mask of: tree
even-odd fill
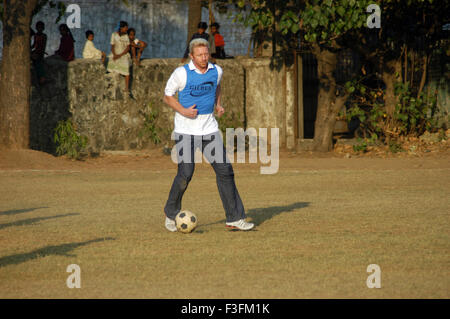
[[[52,7],[58,7],[59,11],[59,15],[58,19],[64,14],[65,8],[63,3],[57,3],[47,0],[31,0],[27,1],[15,0],[3,0],[0,6],[0,12],[2,13],[3,35],[3,42],[2,63],[0,69],[1,78],[0,85],[0,147],[15,149],[25,149],[29,148],[29,123],[31,86],[30,65],[30,27],[32,16],[38,12],[42,7],[48,4]]]
[[[29,149],[29,137],[31,81],[30,68],[30,26],[32,17],[40,11],[44,6],[48,5],[52,8],[56,8],[59,13],[56,24],[64,14],[66,9],[64,2],[51,0],[29,0],[25,1],[17,0],[3,0],[0,4],[0,12],[3,28],[3,43],[2,62],[0,68],[0,147],[12,149]],[[122,0],[123,3],[127,3],[127,0]]]
[[[350,33],[358,33],[365,25],[367,18],[367,14],[366,9],[371,1],[341,1],[337,4],[330,0],[323,1],[313,1],[307,4],[301,18],[303,27],[305,32],[304,39],[310,43],[313,54],[316,56],[318,63],[319,91],[318,100],[318,106],[315,124],[314,149],[320,151],[329,151],[332,147],[332,136],[338,112],[342,110],[348,97],[349,93],[346,89],[338,86],[336,80],[335,75],[338,58],[338,53],[346,47],[340,42],[344,36]]]
[[[189,1],[188,14],[188,25],[187,40],[187,44],[188,46],[190,40],[195,32],[197,32],[198,27],[198,23],[201,21],[202,9],[202,0],[191,0]]]
[[[372,1],[362,0],[344,0],[340,1],[324,0],[290,1],[256,0],[247,1],[239,0],[227,1],[237,5],[242,11],[236,18],[253,28],[254,35],[263,34],[267,40],[270,35],[273,46],[272,61],[289,64],[293,48],[298,46],[299,38],[303,47],[308,46],[318,61],[319,92],[318,97],[318,107],[315,125],[314,150],[327,151],[332,149],[332,134],[338,112],[343,109],[348,96],[356,90],[354,84],[344,85],[336,82],[335,74],[339,53],[346,49],[360,52],[365,63],[370,61],[375,69],[374,73],[380,74],[383,84],[382,93],[387,120],[386,130],[395,129],[401,124],[403,132],[409,132],[417,128],[417,118],[428,109],[416,107],[424,104],[422,91],[426,81],[427,67],[431,52],[439,43],[439,39],[446,37],[442,33],[442,25],[450,22],[447,14],[450,10],[449,4],[445,1],[439,2],[431,0],[385,0],[377,1],[381,9],[381,27],[372,29],[367,28],[368,8]],[[417,69],[422,73],[417,81]],[[399,106],[400,94],[402,99]]]
[[[384,102],[384,111],[386,115],[384,132],[380,132],[389,140],[393,132],[406,134],[410,133],[421,134],[426,127],[426,119],[427,105],[429,97],[424,95],[423,91],[426,81],[431,54],[440,44],[440,40],[448,37],[443,29],[443,25],[450,22],[448,15],[442,13],[450,12],[450,4],[444,1],[440,2],[429,0],[410,0],[406,1],[390,0],[378,1],[382,14],[380,29],[375,30],[365,29],[358,33],[352,33],[345,38],[345,44],[360,53],[367,64],[371,64],[378,77],[384,85],[382,95]]]
[[[3,15],[2,19],[3,29],[3,49],[1,70],[0,95],[0,145],[14,149],[24,149],[29,147],[29,116],[30,94],[30,26],[32,14],[37,4],[38,0],[23,1],[17,0],[3,0]]]
[[[319,91],[318,96],[318,106],[315,124],[315,131],[313,149],[319,151],[329,151],[332,147],[332,136],[337,114],[344,106],[348,93],[345,89],[338,86],[334,75],[338,59],[339,52],[344,48],[340,42],[344,35],[353,31],[359,30],[364,27],[367,17],[366,9],[371,1],[365,0],[346,0],[335,2],[331,0],[291,1],[281,2],[261,0],[249,1],[251,8],[251,12],[240,19],[246,23],[252,26],[254,30],[264,31],[271,34],[273,46],[273,60],[278,63],[289,63],[292,59],[292,49],[298,45],[298,35],[301,34],[304,40],[310,47],[318,62]],[[243,10],[247,4],[243,1],[236,1]]]

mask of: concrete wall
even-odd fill
[[[173,128],[173,111],[163,103],[164,89],[167,81],[173,70],[180,65],[179,59],[146,59],[142,61],[142,66],[133,70],[131,88],[135,99],[131,99],[124,95],[124,78],[110,73],[106,74],[104,65],[99,61],[79,59],[69,63],[49,57],[46,61],[47,74],[52,83],[40,87],[33,84],[31,102],[31,148],[54,153],[55,147],[53,141],[54,129],[59,121],[72,117],[78,132],[89,138],[89,151],[139,149],[152,147],[154,145],[146,127],[150,124],[154,124],[158,135],[162,140],[163,145],[170,141],[170,134]],[[286,104],[285,91],[287,78],[284,71],[271,71],[269,59],[230,59],[217,62],[224,70],[222,86],[223,94],[223,104],[226,110],[225,127],[280,128],[280,145],[286,145],[286,139],[293,138],[293,129],[288,127],[292,121],[290,106]],[[155,121],[151,123],[145,119],[151,114],[157,114]]]
[[[167,58],[182,57],[186,48],[188,15],[188,4],[186,0],[155,0],[143,1],[128,0],[129,6],[125,5],[122,0],[60,0],[68,5],[72,3],[79,4],[81,11],[81,24],[79,29],[73,27],[71,31],[75,39],[75,56],[80,59],[85,42],[85,31],[89,29],[93,30],[95,34],[94,42],[97,48],[109,54],[111,34],[115,31],[120,20],[127,21],[130,27],[136,28],[138,38],[148,43],[148,47],[144,50],[143,58]],[[251,29],[233,22],[231,17],[213,10],[215,18],[221,25],[221,32],[226,42],[226,53],[234,56],[246,54],[251,35]],[[42,20],[46,26],[45,32],[48,38],[46,51],[50,56],[58,49],[60,40],[58,25],[65,22],[71,16],[68,12],[59,22],[55,23],[58,16],[57,9],[46,6],[33,18],[32,24],[33,30],[37,21]],[[209,15],[208,9],[204,8],[202,12],[202,19],[207,22]],[[2,48],[2,29],[0,21],[0,60]]]
[[[293,68],[282,67],[279,71],[270,67],[270,58],[261,58],[259,59],[243,59],[242,64],[246,72],[246,102],[245,106],[247,121],[247,127],[252,127],[258,130],[260,128],[279,128],[280,145],[286,146],[288,148],[295,148],[295,96],[294,87],[295,81]]]

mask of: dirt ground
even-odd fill
[[[296,151],[280,150],[280,169],[287,168],[322,169],[370,169],[409,168],[438,167],[446,168],[450,154],[450,139],[435,143],[422,143],[417,140],[405,142],[403,146],[404,152],[393,153],[386,147],[375,147],[369,146],[367,152],[354,152],[352,146],[344,143],[338,143],[332,152],[325,153],[306,151]],[[157,148],[150,150],[128,151],[105,151],[94,157],[87,157],[81,160],[71,160],[64,156],[58,157],[42,152],[30,150],[0,150],[0,170],[42,169],[46,170],[75,169],[79,170],[92,169],[108,170],[123,169],[135,170],[139,169],[162,170],[174,168],[174,164],[169,156],[163,154],[163,148]],[[233,163],[237,169],[255,169],[261,167],[261,163],[254,164],[248,163]]]
[[[280,170],[274,175],[260,175],[261,163],[249,164],[234,163],[236,182],[250,220],[256,224],[256,230],[248,232],[225,231],[223,208],[216,188],[214,173],[208,164],[199,164],[183,201],[183,207],[196,212],[200,224],[193,234],[170,233],[164,229],[162,209],[177,167],[161,150],[102,152],[99,157],[76,161],[32,150],[0,152],[0,298],[328,298],[450,298],[449,250],[450,234],[450,154],[447,141],[406,149],[414,150],[392,154],[383,149],[370,149],[367,153],[357,154],[346,144],[329,153],[291,152],[285,150],[280,153]],[[382,274],[381,289],[369,289],[366,284],[368,264],[379,264]],[[65,283],[69,275],[66,269],[72,263],[81,267],[81,289],[68,289]]]

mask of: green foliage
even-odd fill
[[[394,140],[390,140],[388,144],[389,148],[389,150],[393,153],[403,152],[405,151],[401,145],[401,144],[397,142]]]
[[[421,135],[424,131],[436,128],[437,123],[433,116],[437,106],[437,99],[435,95],[427,96],[422,91],[417,98],[414,90],[410,87],[409,83],[397,82],[395,86],[395,93],[398,98],[399,103],[396,106],[394,117],[399,123],[398,128],[402,134],[406,134]]]
[[[44,7],[48,5],[51,9],[56,9],[58,13],[55,23],[58,23],[64,15],[66,10],[66,3],[62,2],[63,1],[45,0],[39,0],[35,8],[32,13],[33,16],[40,12]]]
[[[367,145],[368,147],[367,141],[366,139],[358,138],[358,144],[353,145],[353,148],[354,152],[358,153],[363,152],[363,153],[367,152]]]
[[[240,119],[240,112],[235,112],[237,113],[231,112],[225,112],[222,116],[217,118],[218,124],[219,124],[219,128],[222,132],[224,134],[226,133],[226,129],[229,128],[237,128],[242,127],[242,123]]]
[[[305,30],[304,39],[308,42],[315,42],[322,44],[332,45],[331,41],[340,37],[349,31],[360,29],[365,26],[368,15],[366,11],[367,6],[374,1],[366,0],[344,0],[340,1],[322,0],[314,0],[307,3],[304,11],[301,16],[303,21],[303,26]]]
[[[242,1],[230,0],[229,3],[234,3],[240,11],[235,16],[235,21],[242,23],[247,27],[252,27],[252,38],[254,42],[256,51],[254,56],[258,56],[269,43],[272,44],[272,67],[280,68],[284,64],[289,65],[293,64],[292,49],[298,47],[300,25],[299,20],[300,11],[303,6],[299,1],[284,1],[264,0]]]
[[[357,118],[360,122],[360,127],[356,133],[362,137],[371,137],[376,136],[376,139],[383,139],[385,134],[386,122],[387,119],[385,111],[384,103],[382,99],[383,93],[381,89],[374,89],[368,86],[363,83],[364,78],[360,78],[345,83],[345,90],[350,93],[348,100],[349,105],[350,105],[346,113],[347,121],[349,122],[353,119]]]
[[[225,147],[226,145],[226,137],[225,139],[226,133],[226,129],[229,128],[238,128],[243,127],[243,124],[240,119],[240,112],[232,113],[234,112],[225,112],[221,117],[217,117],[219,128],[223,135],[223,140]]]
[[[159,111],[150,109],[149,113],[144,113],[144,122],[143,129],[140,131],[139,136],[140,137],[146,136],[147,137],[156,145],[161,143],[161,136],[160,138],[161,129],[157,126],[157,122],[159,115]]]
[[[358,137],[357,139],[358,143],[354,145],[353,146],[353,150],[358,153],[362,152],[364,153],[368,151],[368,146],[372,145],[376,145],[378,142],[378,135],[375,133],[371,133],[373,134],[369,137],[371,138],[364,138]]]
[[[346,112],[346,117],[348,122],[357,118],[360,122],[360,127],[355,131],[355,135],[365,138],[370,137],[386,142],[393,153],[400,151],[401,147],[391,140],[392,137],[411,135],[418,136],[422,134],[426,131],[432,131],[437,129],[437,120],[433,117],[437,107],[437,100],[435,95],[427,97],[424,92],[417,94],[417,88],[411,87],[409,82],[397,82],[395,85],[395,95],[399,98],[392,119],[387,116],[383,98],[385,93],[381,88],[372,88],[364,84],[362,78],[349,81],[345,84],[345,90],[350,93],[348,101],[349,106]],[[392,123],[395,123],[394,133],[392,131]]]
[[[54,141],[57,145],[56,152],[59,156],[67,154],[69,158],[78,160],[81,159],[83,153],[87,145],[88,140],[86,136],[82,136],[77,133],[72,123],[71,119],[66,119],[68,120],[58,122],[54,135]]]

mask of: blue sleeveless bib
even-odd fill
[[[178,95],[180,104],[184,107],[187,108],[195,104],[197,105],[198,114],[210,114],[214,112],[214,107],[216,95],[218,72],[215,66],[213,64],[213,68],[207,70],[207,72],[203,74],[199,74],[194,70],[190,70],[188,64],[184,65],[187,75],[187,79],[185,87]]]

